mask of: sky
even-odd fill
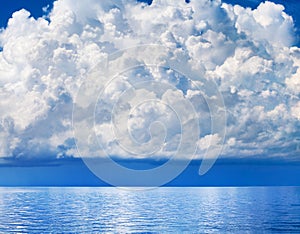
[[[2,27],[6,27],[9,19],[15,11],[17,11],[21,9],[26,9],[30,12],[33,17],[40,17],[44,15],[47,10],[50,10],[53,6],[53,0],[38,0],[40,1],[29,0],[25,1],[21,0],[17,0],[12,2],[10,1],[6,1],[1,4],[2,6],[0,10],[0,16],[1,14],[0,21],[0,26]]]
[[[121,164],[124,160],[133,169],[148,168],[147,159],[160,163],[172,158],[182,161],[201,160],[191,164],[173,181],[165,181],[172,185],[249,185],[300,184],[299,178],[300,126],[300,79],[299,18],[296,1],[276,1],[282,5],[271,2],[240,1],[196,1],[184,2],[154,1],[150,4],[132,1],[101,1],[59,0],[55,2],[46,1],[16,1],[5,3],[1,10],[0,25],[2,29],[0,35],[0,140],[1,174],[0,185],[102,185],[86,166],[89,158],[112,157]],[[202,177],[197,173],[203,158],[202,172],[210,171]]]

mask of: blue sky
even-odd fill
[[[0,26],[2,27],[6,27],[8,20],[12,15],[14,12],[24,8],[31,12],[32,16],[37,17],[41,17],[44,13],[43,8],[48,6],[49,5],[50,10],[54,2],[51,0],[42,0],[38,1],[30,0],[26,1],[20,0],[16,0],[18,1],[6,1],[2,3],[2,6],[0,10],[0,16],[1,14],[0,21]]]
[[[128,5],[118,2],[105,1],[100,4],[92,0],[87,5],[79,1],[59,0],[52,11],[53,1],[14,1],[5,3],[1,9],[0,26],[4,28],[0,36],[1,56],[1,88],[0,125],[1,148],[0,185],[104,185],[86,167],[80,156],[106,155],[113,156],[133,169],[148,168],[146,153],[150,153],[150,160],[156,163],[176,155],[183,160],[191,160],[190,156],[200,160],[202,156],[212,163],[219,157],[216,165],[205,176],[199,176],[198,171],[201,161],[195,161],[169,185],[195,186],[208,185],[299,185],[300,121],[300,76],[299,41],[299,18],[297,1],[275,1],[285,6],[285,10],[280,6],[269,2],[259,5],[260,1],[225,1],[242,6],[221,5],[217,3],[179,3],[171,7],[166,4],[156,3],[149,7],[132,2]],[[101,80],[96,84],[88,72],[107,56],[113,69],[123,69],[120,78],[110,80],[100,97],[84,87],[103,85],[107,80]],[[146,64],[155,60],[154,49],[139,50],[141,58],[128,48],[143,44],[158,43],[174,52],[173,57],[160,52],[165,60],[157,71]],[[91,124],[95,124],[95,138],[89,135]],[[134,106],[133,110],[123,109],[121,104]],[[96,103],[85,104],[92,98],[98,99]],[[134,92],[135,98],[130,100],[130,92]],[[197,119],[188,116],[194,111]],[[154,86],[157,81],[167,85]],[[90,113],[94,121],[86,120]],[[118,114],[119,118],[111,117],[111,113]],[[125,56],[117,51],[126,50]],[[14,12],[7,29],[6,24]],[[189,124],[179,125],[189,119]],[[115,53],[114,57],[110,58],[109,53]],[[143,60],[143,66],[136,65]],[[120,63],[114,61],[119,56]],[[129,120],[122,118],[128,114]],[[130,128],[130,138],[126,137]],[[91,104],[95,104],[95,108],[91,109]]]

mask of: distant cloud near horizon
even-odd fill
[[[30,17],[30,12],[21,10],[14,13],[8,23],[7,27],[0,32],[0,120],[0,157],[45,157],[50,158],[74,156],[78,158],[72,126],[72,107],[82,82],[87,78],[90,70],[100,62],[105,60],[111,53],[141,45],[157,44],[169,49],[162,61],[174,59],[182,61],[180,69],[186,71],[193,82],[171,70],[162,62],[160,69],[146,67],[121,74],[123,78],[106,87],[100,104],[99,114],[95,128],[99,134],[98,139],[103,147],[113,155],[123,157],[129,156],[118,144],[111,129],[110,113],[106,113],[125,90],[130,87],[131,81],[138,78],[173,85],[177,91],[165,90],[159,97],[162,102],[177,105],[177,109],[184,113],[186,106],[177,100],[182,97],[192,103],[199,119],[200,133],[198,143],[197,157],[201,158],[209,145],[223,146],[222,157],[283,156],[292,158],[299,157],[300,131],[300,48],[295,46],[295,31],[292,17],[286,14],[283,6],[266,1],[253,10],[216,1],[191,1],[190,3],[169,1],[155,1],[150,5],[133,1],[57,0],[49,14],[37,19]],[[130,118],[127,122],[131,135],[139,143],[146,143],[152,137],[165,135],[164,141],[156,156],[171,156],[176,150],[180,141],[180,129],[177,116],[165,105],[153,103],[148,105],[141,105],[130,113]],[[227,114],[226,135],[224,142],[220,134],[211,132],[209,109],[203,95],[209,96],[211,91],[207,87],[200,92],[194,84],[201,86],[201,79],[214,81],[223,96]],[[146,63],[147,58],[120,56],[118,63],[120,68],[134,65],[137,60]],[[158,97],[145,88],[135,92],[137,99]],[[164,123],[167,132],[149,131],[154,122]],[[97,150],[92,148],[85,150],[86,156],[97,154]]]

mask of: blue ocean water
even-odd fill
[[[269,187],[193,188],[161,188],[143,191],[136,191],[113,188],[45,188],[0,188],[0,233],[16,232],[21,233],[40,233],[44,232],[59,233],[90,233],[94,232],[135,233],[179,232],[198,233],[222,233],[226,232],[235,233],[266,233],[273,232],[300,233],[300,187]]]

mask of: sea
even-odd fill
[[[173,187],[151,188],[80,187],[1,187],[0,192],[0,233],[300,233],[300,187]]]

